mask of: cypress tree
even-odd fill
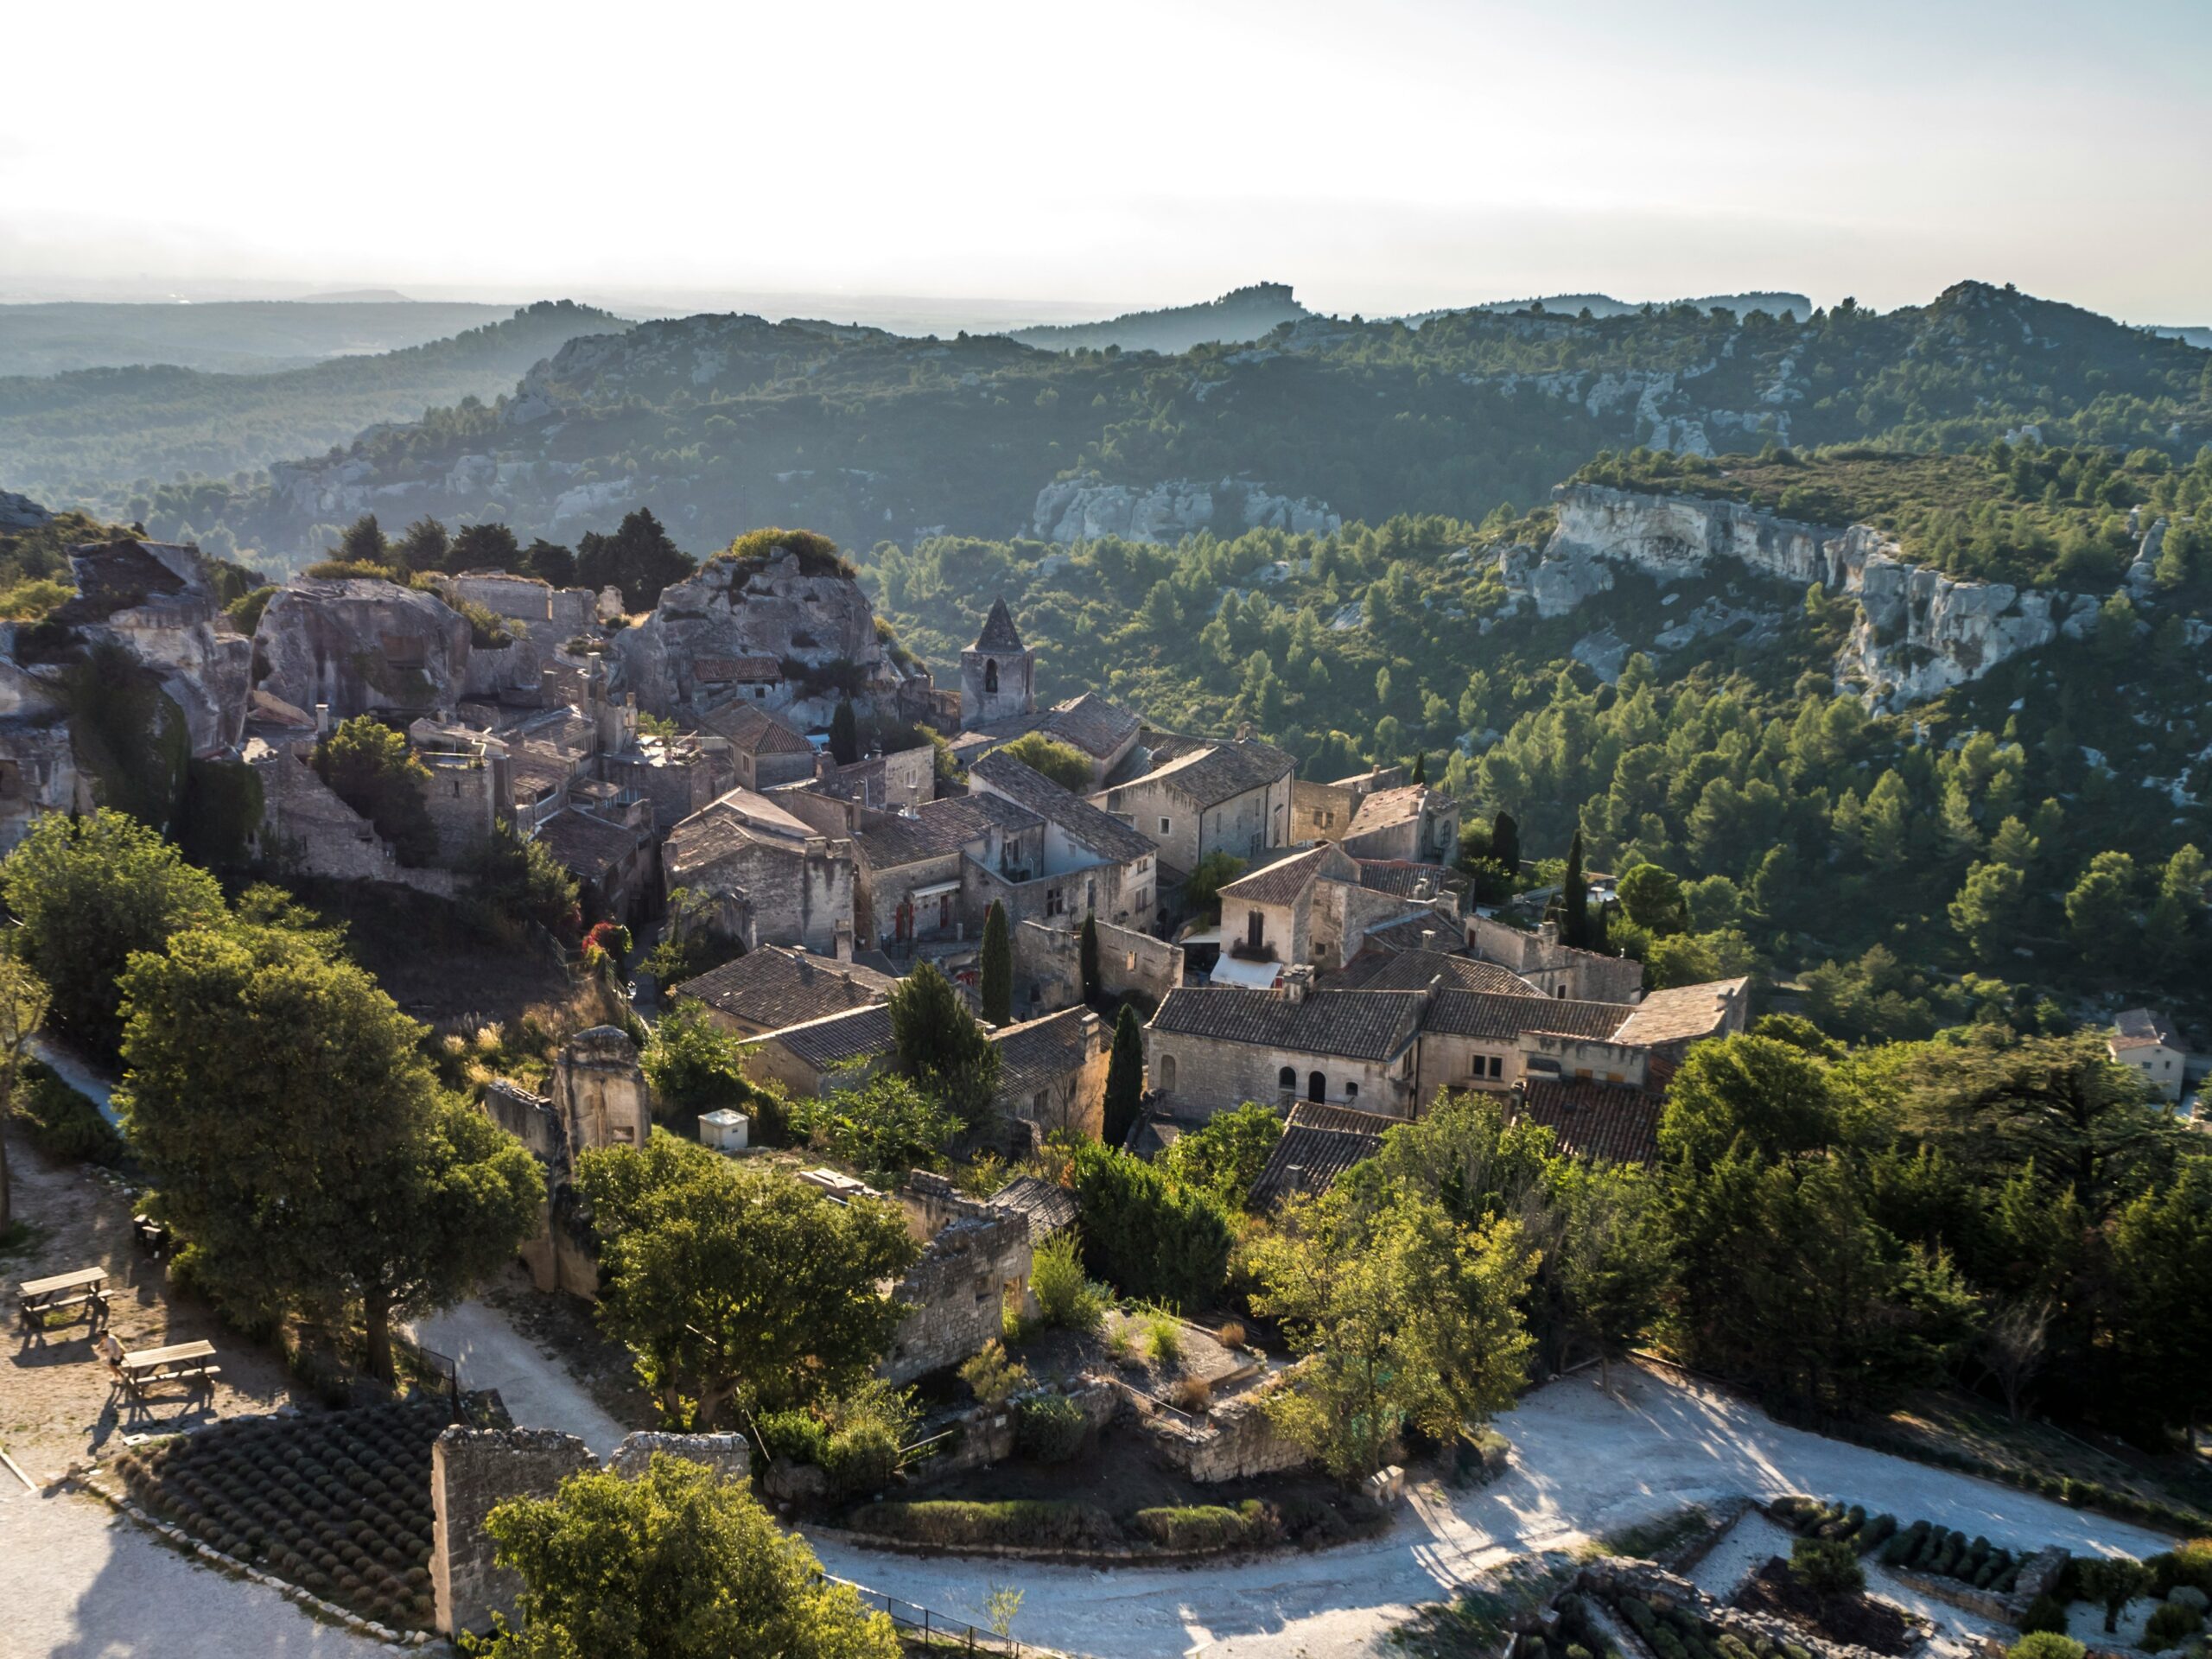
[[[1104,1090],[1103,1139],[1109,1147],[1122,1147],[1134,1127],[1141,1107],[1144,1077],[1144,1057],[1141,1028],[1133,1006],[1124,1003],[1116,1024]]]
[[[1588,887],[1583,874],[1583,839],[1579,829],[1573,839],[1566,865],[1561,899],[1562,915],[1561,942],[1578,950],[1589,948]]]
[[[1103,996],[1098,939],[1094,912],[1087,912],[1079,933],[1079,955],[1081,995],[1084,1004],[1095,1007],[1101,1002]]]
[[[1012,1021],[1012,961],[1007,918],[1002,903],[994,899],[988,912],[982,939],[979,991],[982,1018],[992,1026],[1006,1026]]]
[[[850,766],[859,759],[859,741],[856,715],[849,697],[840,702],[833,715],[829,735],[829,747],[834,759],[842,766]]]
[[[1414,761],[1409,779],[1411,785],[1426,785],[1427,781],[1425,751],[1417,753]]]
[[[1501,810],[1495,817],[1492,827],[1489,855],[1504,866],[1509,879],[1517,878],[1520,873],[1521,859],[1517,823],[1509,813]]]

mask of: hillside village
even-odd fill
[[[1389,1525],[1413,1463],[1478,1484],[1505,1473],[1506,1442],[1472,1427],[1544,1376],[1625,1360],[1658,1310],[1655,1285],[1604,1291],[1662,1161],[1670,1086],[1706,1052],[1700,1090],[1739,1065],[1828,1065],[1805,1021],[1754,1026],[1750,976],[1661,984],[1588,921],[1620,898],[1575,850],[1556,881],[1514,862],[1507,897],[1481,898],[1465,835],[1495,852],[1510,821],[1395,764],[1319,782],[1253,730],[1170,731],[1094,690],[1041,700],[1039,654],[994,598],[944,684],[881,621],[837,550],[807,532],[761,531],[660,589],[652,607],[495,568],[414,575],[334,563],[239,599],[235,575],[190,546],[121,535],[67,549],[76,594],[42,622],[12,626],[1,661],[0,830],[19,880],[79,836],[130,849],[117,800],[137,799],[236,891],[238,938],[280,962],[329,952],[252,881],[485,931],[498,950],[559,964],[568,1001],[506,1031],[459,1003],[397,1010],[387,1071],[432,1065],[485,1199],[402,1313],[414,1325],[318,1336],[330,1459],[396,1457],[390,1520],[305,1503],[292,1546],[276,1522],[209,1519],[194,1461],[289,1436],[276,1366],[183,1261],[220,1261],[214,1197],[188,1198],[189,1152],[159,1129],[156,1021],[134,1017],[122,1039],[130,1152],[166,1173],[131,1230],[150,1259],[22,1277],[27,1322],[85,1309],[108,1341],[111,1271],[138,1286],[140,1345],[111,1353],[113,1421],[195,1432],[78,1471],[127,1511],[379,1640],[479,1631],[526,1604],[492,1516],[598,1471],[650,1483],[678,1459],[743,1484],[830,1548],[982,1548],[1133,1563],[1367,1539]],[[1469,1369],[1450,1408],[1354,1408],[1329,1297],[1409,1194],[1465,1179],[1516,1193],[1541,1250],[1496,1218],[1457,1235],[1468,1255],[1408,1324],[1442,1316]],[[732,1309],[715,1265],[679,1243],[692,1215],[744,1215],[718,1249],[787,1228],[802,1330]],[[2108,1054],[2177,1100],[2191,1057],[2159,1014],[2136,1010],[2109,1033]],[[555,1334],[501,1384],[472,1373],[486,1322]],[[1098,1501],[1031,1498],[1078,1466]],[[502,1301],[438,1313],[506,1273]],[[181,1414],[163,1421],[159,1384],[184,1385]]]

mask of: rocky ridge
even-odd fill
[[[1040,538],[1065,544],[1111,536],[1131,541],[1168,543],[1204,530],[1230,537],[1251,529],[1273,528],[1296,533],[1323,535],[1341,528],[1341,518],[1321,501],[1274,493],[1254,483],[1225,478],[1215,485],[1185,479],[1140,486],[1108,483],[1092,474],[1049,484],[1039,492],[1033,516],[1033,532]]]
[[[2082,637],[2095,622],[2100,601],[2094,596],[1956,578],[1906,560],[1896,541],[1870,526],[1829,527],[1787,519],[1740,504],[1691,496],[1648,494],[1592,485],[1566,485],[1554,490],[1558,526],[1541,550],[1516,543],[1497,555],[1497,569],[1513,601],[1547,619],[1567,615],[1586,598],[1612,589],[1616,565],[1637,569],[1665,584],[1706,575],[1717,560],[1801,589],[1812,585],[1857,599],[1862,613],[1835,665],[1836,683],[1888,709],[1906,707],[1979,678],[2000,662],[2060,637]]]

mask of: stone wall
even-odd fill
[[[1302,1100],[1310,1098],[1312,1074],[1322,1074],[1325,1102],[1404,1118],[1414,1115],[1417,1042],[1408,1044],[1402,1055],[1384,1061],[1359,1060],[1183,1034],[1160,1034],[1148,1026],[1144,1030],[1148,1086],[1162,1095],[1178,1117],[1206,1117],[1249,1101],[1273,1104],[1287,1094]],[[1287,1067],[1294,1081],[1287,1090],[1280,1078]]]
[[[669,885],[746,901],[731,911],[749,914],[753,934],[747,945],[763,943],[802,947],[823,956],[835,954],[840,923],[849,926],[855,915],[856,874],[849,841],[810,840],[802,846],[788,841],[749,839],[710,862],[670,874]]]
[[[1031,1017],[1073,1006],[1082,1001],[1079,931],[1025,922],[1012,931],[1016,1000],[1019,1004],[1027,985]],[[1155,1005],[1184,981],[1183,947],[1137,931],[1101,921],[1096,925],[1101,987],[1108,995],[1139,995]]]
[[[499,785],[501,769],[478,757],[417,753],[430,774],[420,789],[437,836],[437,859],[442,865],[457,868],[493,830],[498,818],[512,815],[512,799],[501,800]]]
[[[615,1146],[644,1147],[652,1131],[652,1096],[629,1035],[614,1027],[593,1027],[569,1039],[556,1057],[550,1090],[551,1109],[561,1122],[570,1154]]]
[[[988,1212],[957,1217],[939,1230],[893,1292],[894,1299],[914,1308],[894,1332],[890,1356],[879,1369],[893,1382],[906,1382],[963,1361],[1002,1334],[1002,1309],[1011,1299],[1018,1308],[1026,1297],[1032,1257],[1027,1218]]]
[[[1548,923],[1532,932],[1478,914],[1470,914],[1465,921],[1466,945],[1477,957],[1509,968],[1548,994],[1580,1001],[1631,1003],[1641,1000],[1643,965],[1633,959],[1598,955],[1560,944],[1554,925]]]
[[[455,1426],[446,1429],[433,1445],[431,1478],[434,1523],[430,1567],[439,1631],[448,1635],[487,1630],[496,1612],[512,1616],[522,1581],[512,1571],[498,1566],[484,1521],[499,1504],[517,1497],[550,1498],[568,1478],[601,1467],[585,1441],[570,1435],[543,1429],[478,1429]],[[741,1435],[638,1433],[627,1436],[604,1465],[613,1473],[632,1479],[645,1472],[653,1454],[661,1452],[706,1465],[729,1481],[747,1481],[750,1473],[749,1447]]]
[[[1306,1448],[1279,1430],[1266,1411],[1266,1400],[1280,1389],[1294,1385],[1295,1368],[1212,1408],[1196,1428],[1136,1402],[1138,1420],[1165,1460],[1195,1481],[1211,1484],[1302,1468],[1314,1460]]]
[[[262,781],[264,817],[256,838],[258,856],[288,871],[340,880],[386,882],[451,899],[459,891],[459,879],[449,870],[402,866],[390,845],[378,836],[372,824],[331,791],[308,763],[309,743],[273,748],[257,741],[249,745],[245,757]]]

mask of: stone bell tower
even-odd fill
[[[1034,684],[1035,652],[1024,644],[1002,597],[995,600],[975,642],[961,654],[961,719],[964,728],[1035,713]]]

